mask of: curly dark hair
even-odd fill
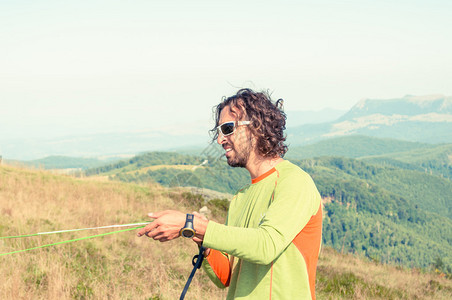
[[[283,111],[283,99],[273,102],[268,92],[256,92],[250,89],[240,89],[236,94],[228,98],[224,97],[221,103],[214,108],[215,127],[211,130],[213,142],[218,138],[217,125],[218,127],[221,111],[227,106],[237,108],[242,114],[238,115],[238,120],[242,120],[245,118],[251,122],[249,128],[251,132],[257,139],[257,149],[260,155],[271,158],[279,156],[282,158],[289,148],[284,144],[286,137],[283,132],[286,125],[286,115]]]

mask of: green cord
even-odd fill
[[[106,233],[90,236],[75,239],[49,244],[43,245],[31,248],[20,250],[10,252],[6,253],[1,253],[0,256],[4,256],[6,255],[18,253],[32,250],[42,248],[68,243],[87,239],[104,236],[112,234],[117,233],[134,230],[145,227],[145,225],[136,227]],[[30,236],[34,236],[38,234],[33,234],[31,235],[27,235]],[[22,237],[24,236],[19,236]]]

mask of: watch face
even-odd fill
[[[192,230],[188,229],[183,229],[181,233],[183,237],[190,238],[194,236],[194,232]]]

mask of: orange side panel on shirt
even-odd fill
[[[217,250],[211,249],[209,254],[206,258],[208,262],[214,271],[216,275],[220,280],[225,287],[228,287],[230,283],[231,271],[230,265],[228,257],[221,252]]]
[[[315,299],[315,283],[317,263],[320,248],[322,228],[322,205],[321,203],[317,213],[313,216],[311,218],[307,224],[294,239],[293,242],[303,256],[306,262],[312,299]]]

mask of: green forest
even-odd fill
[[[329,156],[301,159],[289,158],[292,162],[298,165],[312,176],[323,199],[325,208],[324,217],[323,244],[344,253],[354,253],[375,261],[408,267],[429,268],[433,266],[448,274],[452,272],[452,183],[446,173],[452,167],[443,157],[448,157],[452,145],[428,146],[417,144],[422,146],[406,151],[389,153],[393,163],[367,156],[363,153],[363,157],[353,158]],[[231,194],[250,182],[249,174],[245,169],[230,168],[224,160],[220,159],[207,161],[205,156],[199,156],[160,152],[149,152],[130,159],[106,166],[87,170],[86,175],[108,175],[110,179],[128,182],[157,182],[165,186],[191,186],[219,191]],[[166,167],[165,166],[189,165],[200,166],[191,170]],[[155,170],[139,171],[146,166],[163,166]],[[428,164],[428,168],[416,167]]]
[[[416,177],[412,177],[412,171],[407,171],[370,165],[354,159],[331,157],[305,160],[296,162],[311,175],[324,199],[325,211],[323,237],[323,242],[341,252],[353,252],[384,263],[393,263],[411,267],[427,267],[439,258],[445,263],[444,270],[450,273],[452,255],[452,221],[445,213],[450,208],[450,196],[452,192],[452,183],[439,177],[441,191],[438,192],[444,197],[442,203],[430,202],[437,194],[435,190],[425,191],[423,179],[432,180],[432,175],[422,174]],[[423,199],[410,197],[422,192],[425,196],[424,200],[426,208],[422,208],[416,202]],[[386,183],[392,179],[398,183],[386,189]],[[441,215],[434,211],[445,212]],[[409,181],[414,179],[419,181]],[[407,189],[410,193],[406,194]]]

